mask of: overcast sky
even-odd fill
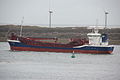
[[[103,25],[104,23],[104,11],[108,11],[109,12],[108,19],[108,24],[111,25],[120,25],[120,0],[51,0],[50,2],[52,12],[53,10],[52,19],[52,24],[64,24],[87,25],[94,25],[96,24],[96,20],[98,20],[98,25]],[[20,24],[22,18],[24,15],[24,24],[31,25],[48,24],[49,20],[48,22],[49,15],[48,17],[49,4],[49,0],[0,0],[0,24]]]

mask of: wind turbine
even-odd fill
[[[52,15],[53,11],[51,9],[51,4],[50,6],[51,2],[50,4],[51,1],[49,0],[49,27],[50,29],[52,24],[51,23],[52,19]]]
[[[49,10],[49,28],[51,28],[51,21],[52,17],[51,16],[53,12],[52,10]]]
[[[104,11],[105,15],[105,28],[107,28],[107,17],[108,19],[107,15],[110,14],[106,11]]]

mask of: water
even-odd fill
[[[70,53],[59,53],[39,52],[33,52],[17,51],[15,52],[9,51],[9,47],[8,43],[4,42],[0,42],[0,80],[120,80],[120,76],[119,78],[120,72],[120,66],[120,46],[116,46],[115,44],[115,49],[112,55],[106,55],[102,54],[100,55],[84,54],[75,54],[75,58],[71,58],[72,54]]]

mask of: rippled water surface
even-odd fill
[[[120,80],[120,46],[116,45],[115,46],[114,52],[110,55],[99,54],[75,54],[75,58],[71,58],[72,54],[70,53],[58,53],[40,52],[35,52],[21,51],[17,51],[13,52],[9,50],[9,46],[8,43],[4,42],[0,42],[0,80]]]

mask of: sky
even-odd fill
[[[120,0],[0,0],[0,24],[21,24],[21,21],[24,16],[24,20],[23,25],[41,25],[43,24],[48,25],[49,23],[49,14],[48,12],[50,8],[53,11],[52,16],[52,24],[61,25],[66,25],[64,24],[71,25],[96,25],[96,23],[99,25],[104,25],[105,16],[104,12],[106,11],[110,14],[106,15],[108,16],[108,25],[120,25],[120,4]]]

